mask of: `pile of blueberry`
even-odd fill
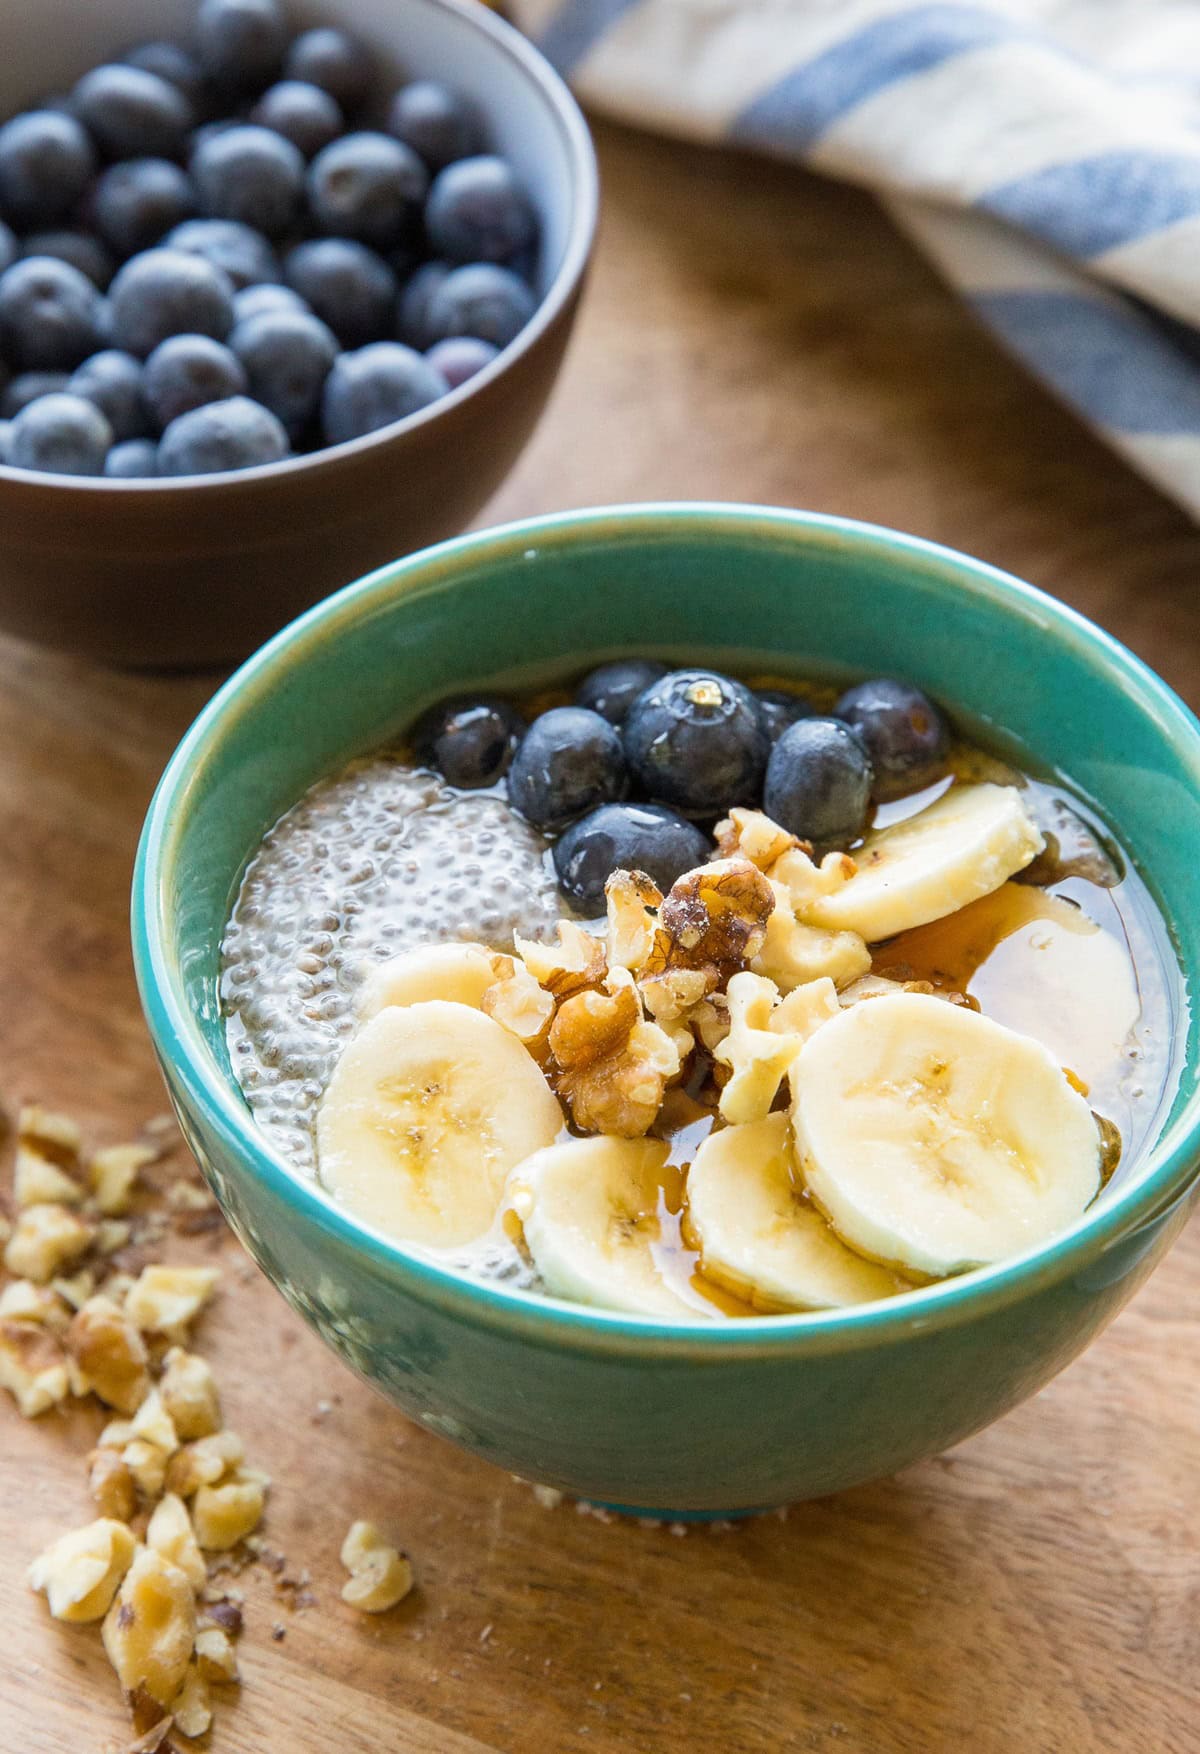
[[[456,787],[473,790],[506,780],[509,802],[534,826],[551,836],[560,891],[584,915],[602,909],[605,881],[615,868],[642,869],[665,891],[683,872],[711,857],[711,826],[733,806],[755,806],[820,852],[854,845],[868,825],[872,805],[919,790],[943,772],[951,741],[943,714],[920,691],[900,681],[879,678],[849,688],[826,717],[797,692],[752,689],[720,673],[701,669],[668,670],[662,663],[634,659],[605,664],[582,679],[572,704],[543,711],[529,725],[509,702],[494,697],[446,700],[425,714],[413,731],[414,755]]]
[[[0,462],[32,470],[119,477],[174,476],[243,468],[360,436],[412,414],[473,376],[512,340],[533,313],[538,221],[528,196],[506,161],[488,151],[482,120],[462,97],[436,81],[416,79],[382,102],[367,49],[342,30],[321,27],[290,38],[279,0],[201,0],[192,46],[150,41],[85,74],[71,91],[0,125]]]

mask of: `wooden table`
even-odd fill
[[[292,1564],[312,1569],[317,1606],[291,1616],[278,1607],[268,1575],[249,1572],[242,1701],[219,1717],[213,1746],[230,1754],[612,1754],[779,1754],[815,1750],[838,1754],[1156,1754],[1200,1743],[1200,1531],[1196,1487],[1200,1434],[1194,1287],[1200,1242],[1196,1229],[1093,1350],[1033,1402],[954,1453],[883,1483],[726,1532],[656,1532],[541,1507],[525,1487],[415,1428],[349,1377],[229,1242],[221,1247],[227,1284],[201,1334],[223,1384],[228,1418],[275,1480],[268,1533]],[[1200,695],[1195,599],[1200,535],[1001,357],[864,197],[759,162],[689,150],[601,129],[606,220],[578,341],[544,425],[487,520],[606,500],[709,496],[815,507],[888,522],[970,550],[1045,585],[1111,627],[1196,702]],[[75,1114],[102,1140],[119,1140],[164,1104],[129,973],[125,908],[136,833],[156,775],[212,682],[116,676],[10,644],[0,648],[0,1064],[6,1100],[33,1095]],[[54,1625],[22,1580],[31,1553],[87,1511],[80,1457],[97,1425],[91,1412],[26,1425],[0,1405],[0,1741],[3,1754],[95,1754],[127,1730],[96,1635]],[[340,1533],[363,1514],[391,1528],[413,1555],[421,1590],[403,1609],[377,1622],[357,1618],[338,1601]]]

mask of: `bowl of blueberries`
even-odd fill
[[[11,32],[0,80],[0,576],[0,627],[25,639],[124,665],[191,668],[229,663],[347,579],[463,528],[500,484],[536,424],[563,357],[590,255],[598,200],[594,157],[584,119],[554,71],[512,28],[467,0],[118,0],[79,9],[73,0],[43,0],[26,27]]]

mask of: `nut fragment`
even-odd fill
[[[36,1322],[55,1332],[65,1331],[70,1320],[70,1313],[54,1287],[36,1285],[30,1280],[21,1279],[9,1282],[0,1293],[0,1320],[15,1320]]]
[[[159,1387],[163,1403],[179,1438],[185,1440],[201,1438],[217,1432],[221,1425],[219,1396],[212,1371],[206,1360],[179,1347],[168,1350]]]
[[[109,1147],[96,1152],[90,1159],[87,1173],[88,1181],[97,1209],[106,1217],[121,1217],[129,1211],[138,1176],[142,1168],[155,1161],[156,1151],[146,1146],[132,1144]]]
[[[195,1647],[197,1660],[201,1673],[209,1680],[236,1684],[239,1678],[236,1651],[228,1631],[218,1624],[202,1624],[197,1634]]]
[[[185,1504],[177,1495],[167,1494],[157,1503],[148,1525],[145,1539],[148,1546],[179,1567],[197,1594],[204,1588],[207,1580],[207,1570]]]
[[[240,1438],[232,1431],[224,1430],[185,1445],[171,1458],[166,1475],[167,1489],[185,1498],[194,1495],[201,1487],[216,1484],[244,1461],[244,1447]]]
[[[809,855],[799,843],[772,863],[770,870],[771,879],[787,888],[792,911],[804,922],[807,907],[836,893],[856,874],[858,868],[854,859],[847,853],[834,851],[826,854],[818,864]]]
[[[412,1568],[407,1558],[387,1543],[375,1525],[367,1521],[357,1521],[350,1528],[341,1549],[341,1561],[352,1576],[342,1589],[342,1599],[361,1612],[378,1613],[393,1607],[409,1593],[413,1584]]]
[[[60,1204],[37,1204],[20,1211],[5,1250],[4,1263],[11,1274],[46,1285],[61,1269],[77,1259],[88,1249],[94,1235],[93,1226],[77,1214]]]
[[[746,966],[760,950],[776,900],[771,885],[748,859],[732,858],[709,863],[682,875],[662,902],[654,945],[643,967],[646,974],[657,974],[673,968],[708,970],[715,976],[714,985],[724,985],[730,976]]]
[[[667,1081],[680,1070],[679,1049],[658,1025],[643,1021],[637,991],[630,985],[621,985],[612,993],[589,991],[576,994],[560,1006],[550,1030],[549,1043],[556,1071],[556,1087],[570,1106],[574,1122],[581,1130],[629,1138],[643,1136],[658,1115]]]
[[[797,918],[792,906],[788,888],[773,877],[769,880],[778,903],[768,923],[763,944],[751,964],[752,970],[771,980],[784,992],[823,977],[831,978],[838,987],[859,979],[871,966],[871,956],[863,938],[853,931],[835,931],[807,924]]]
[[[122,1455],[118,1451],[107,1448],[96,1448],[89,1457],[89,1492],[103,1516],[127,1522],[134,1516],[137,1505],[136,1485],[132,1474]]]
[[[769,1113],[783,1077],[803,1045],[803,1036],[793,1033],[780,1034],[770,1028],[771,1013],[780,995],[771,981],[746,971],[733,977],[727,990],[730,1019],[730,1033],[715,1051],[715,1059],[730,1069],[731,1075],[722,1090],[719,1104],[722,1117],[732,1123],[760,1121]]]
[[[128,1693],[140,1687],[166,1707],[183,1685],[195,1638],[195,1610],[191,1587],[183,1571],[152,1549],[139,1547],[103,1625],[103,1644],[121,1683]]]
[[[660,890],[646,874],[640,871],[620,869],[611,874],[605,884],[607,924],[607,959],[610,966],[638,970],[646,963],[653,947],[657,923],[656,912],[663,900]]]
[[[78,1157],[82,1141],[82,1131],[74,1120],[37,1105],[23,1105],[19,1111],[17,1127],[18,1140],[41,1147],[43,1154],[65,1165]]]
[[[211,1725],[213,1715],[210,1701],[208,1683],[198,1664],[194,1662],[189,1665],[181,1688],[171,1705],[173,1725],[184,1737],[197,1738],[205,1734]]]
[[[51,1288],[71,1309],[78,1311],[93,1296],[95,1289],[95,1275],[89,1268],[80,1268],[70,1277],[58,1276],[51,1283]]]
[[[717,823],[715,831],[717,850],[722,858],[741,857],[750,860],[760,871],[767,872],[781,856],[794,848],[801,848],[805,844],[761,811],[735,807],[727,818]]]
[[[33,1589],[45,1594],[51,1614],[58,1619],[76,1623],[100,1619],[108,1610],[133,1557],[136,1543],[125,1522],[103,1517],[85,1527],[63,1535],[34,1560],[29,1569],[28,1580]]]
[[[514,934],[514,946],[529,972],[559,1003],[586,988],[597,986],[605,975],[605,953],[603,943],[573,921],[561,919],[557,923],[557,944],[548,945]]]
[[[42,1204],[78,1205],[84,1197],[83,1187],[61,1167],[30,1144],[20,1143],[17,1149],[14,1170],[14,1196],[17,1206],[23,1209]]]
[[[122,1458],[132,1477],[139,1492],[148,1500],[155,1500],[163,1492],[168,1458],[163,1450],[156,1445],[143,1439],[135,1439],[127,1443],[121,1451]]]
[[[207,1551],[227,1551],[252,1532],[260,1521],[265,1504],[265,1487],[261,1478],[238,1475],[217,1485],[203,1485],[196,1492],[193,1503],[193,1524],[199,1545]]]
[[[544,1034],[554,1013],[554,998],[532,977],[527,968],[514,966],[512,972],[485,991],[480,1002],[482,1010],[526,1044],[534,1043]]]
[[[67,1362],[58,1339],[40,1322],[3,1319],[0,1323],[0,1384],[12,1394],[23,1417],[33,1419],[66,1399],[70,1391],[70,1380]]]
[[[154,1388],[143,1400],[130,1425],[131,1439],[147,1441],[163,1451],[165,1458],[173,1454],[179,1446],[178,1437],[173,1423],[163,1403],[160,1389]]]
[[[115,1303],[101,1294],[89,1299],[72,1319],[66,1340],[67,1349],[101,1400],[118,1411],[132,1415],[147,1396],[150,1385],[148,1354],[140,1332]]]
[[[125,1300],[125,1309],[131,1320],[144,1331],[164,1334],[182,1344],[186,1338],[186,1329],[211,1296],[220,1276],[216,1268],[180,1267],[152,1265],[144,1268]]]

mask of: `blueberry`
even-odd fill
[[[526,727],[523,718],[508,702],[492,697],[461,697],[440,702],[420,717],[410,734],[416,761],[437,770],[450,784],[463,789],[476,789],[494,784],[506,774],[518,742]]]
[[[242,124],[237,117],[224,117],[210,120],[194,129],[189,137],[187,158],[189,163],[197,151],[211,140]]]
[[[342,133],[344,121],[340,108],[330,94],[311,83],[293,80],[283,80],[268,88],[249,113],[251,123],[274,130],[288,140],[307,158],[313,157]]]
[[[145,357],[163,340],[174,334],[193,333],[224,339],[232,325],[233,287],[227,275],[203,258],[178,249],[158,248],[133,257],[118,273],[111,288],[114,344],[140,357]]]
[[[196,38],[201,65],[210,79],[228,93],[260,92],[276,75],[282,63],[288,37],[283,12],[275,0],[202,0],[196,22]]]
[[[246,124],[216,133],[193,151],[190,166],[200,209],[209,217],[241,221],[276,239],[290,230],[298,215],[304,186],[305,162],[298,149],[273,130]]]
[[[289,455],[287,435],[275,416],[255,402],[241,395],[225,401],[210,403],[182,415],[168,426],[160,443],[158,453],[159,474],[169,476],[222,472],[279,461]]]
[[[83,397],[99,408],[109,423],[115,440],[122,441],[141,437],[149,432],[149,424],[143,392],[143,367],[140,361],[123,351],[108,349],[92,355],[72,374],[67,386],[69,393]]]
[[[366,97],[371,80],[371,57],[365,46],[346,32],[333,28],[315,28],[302,33],[289,45],[283,69],[288,78],[311,83],[330,93],[344,110],[352,109]]]
[[[393,97],[387,116],[388,131],[418,154],[431,170],[440,170],[450,163],[478,152],[481,143],[478,122],[472,110],[462,97],[441,83],[431,80],[417,80],[403,87]]]
[[[381,257],[367,247],[350,239],[319,239],[300,244],[287,255],[284,271],[287,282],[332,330],[344,347],[356,347],[381,338],[391,332],[392,313],[397,291],[395,276]]]
[[[158,446],[153,440],[145,438],[135,438],[115,444],[109,451],[105,460],[104,473],[108,478],[130,479],[155,477],[158,473]]]
[[[626,752],[635,778],[650,797],[675,806],[686,814],[703,817],[721,813],[733,806],[757,802],[769,748],[752,694],[744,685],[709,670],[691,669],[667,673],[644,690],[631,705],[624,727]]]
[[[656,661],[637,659],[622,659],[605,664],[590,672],[578,685],[575,692],[575,703],[599,713],[613,725],[622,726],[635,700],[649,687],[667,674],[667,666]]]
[[[32,470],[77,475],[99,475],[103,473],[105,458],[113,440],[111,428],[97,407],[85,398],[65,393],[45,395],[27,406],[13,420],[11,461],[14,466]]]
[[[538,231],[536,214],[517,177],[505,161],[495,155],[481,155],[455,161],[437,175],[430,190],[425,213],[426,229],[436,253],[458,263],[503,261],[532,242]]]
[[[15,263],[0,279],[0,350],[9,363],[20,370],[70,370],[97,349],[102,300],[93,282],[67,263],[52,257],[31,257]]]
[[[29,234],[22,242],[20,252],[22,257],[49,256],[65,262],[85,275],[98,289],[103,290],[107,287],[115,270],[115,265],[108,251],[99,239],[86,232],[64,229]]]
[[[600,806],[570,826],[554,844],[552,856],[561,892],[584,915],[604,912],[606,879],[618,868],[645,872],[665,894],[683,873],[705,862],[713,856],[709,840],[696,824],[663,805],[639,803],[608,803]]]
[[[508,799],[525,818],[540,829],[561,829],[578,816],[623,797],[627,778],[625,758],[619,733],[605,718],[584,708],[569,706],[550,709],[536,718],[519,743],[508,773]]]
[[[795,835],[812,843],[817,852],[849,845],[861,835],[866,824],[872,788],[872,769],[866,750],[854,731],[838,719],[815,716],[800,720],[784,731],[772,749],[767,766],[763,803],[767,815]]]
[[[115,63],[93,68],[78,81],[72,93],[73,109],[107,158],[147,157],[180,158],[195,119],[190,103],[178,87],[141,68]]]
[[[258,284],[247,286],[236,292],[234,299],[234,327],[269,311],[308,312],[308,306],[299,295],[286,286],[270,284]]]
[[[18,228],[50,225],[68,214],[83,195],[96,171],[95,151],[83,126],[72,116],[50,109],[21,114],[0,127],[0,213]]]
[[[339,350],[335,335],[317,316],[304,312],[270,311],[234,327],[229,344],[244,369],[250,394],[278,417],[295,442],[317,414],[325,382]]]
[[[20,243],[16,235],[9,226],[0,221],[0,274],[7,270],[23,251]],[[35,254],[57,254],[57,251],[41,249],[28,252]]]
[[[268,240],[250,225],[227,219],[193,219],[176,226],[164,240],[165,247],[182,250],[202,257],[224,272],[237,289],[278,281],[281,271],[278,259]]]
[[[247,389],[246,374],[241,363],[229,347],[205,335],[179,334],[162,341],[149,355],[144,367],[144,394],[146,403],[159,430],[163,430],[182,415],[196,408],[242,395]]]
[[[203,73],[196,59],[183,47],[168,41],[149,41],[135,47],[122,56],[123,63],[154,75],[179,89],[187,99],[195,112],[206,107],[209,95]]]
[[[378,342],[339,356],[329,373],[323,391],[321,415],[326,443],[336,444],[368,433],[407,417],[447,393],[447,382],[420,354],[398,343]]]
[[[308,173],[308,199],[314,217],[323,230],[383,247],[402,239],[417,218],[428,187],[428,173],[415,152],[384,133],[364,131],[345,135],[318,153]]]
[[[526,283],[506,268],[489,263],[479,263],[454,269],[430,295],[427,311],[428,328],[434,340],[467,334],[488,341],[498,348],[506,346],[528,322],[536,307],[536,302]]]
[[[949,727],[936,706],[921,691],[893,678],[880,678],[861,683],[844,692],[834,708],[835,714],[855,730],[867,750],[874,773],[874,794],[877,801],[894,798],[918,789],[938,777],[944,768],[950,745]]]
[[[163,158],[133,158],[113,165],[99,178],[92,196],[92,211],[95,224],[110,247],[123,259],[150,247],[194,210],[194,197],[190,181],[181,167]]]
[[[424,263],[413,272],[404,286],[398,305],[397,324],[399,334],[409,345],[422,350],[430,346],[436,338],[431,332],[429,324],[429,311],[432,298],[451,272],[451,264],[432,260]]]
[[[11,420],[25,407],[40,397],[50,394],[65,391],[69,382],[69,374],[64,372],[32,371],[15,376],[5,387],[0,397],[0,416]]]
[[[457,388],[476,374],[498,356],[499,349],[489,342],[468,336],[440,340],[427,350],[426,358],[445,378],[451,389]]]
[[[786,728],[799,720],[814,715],[815,711],[811,704],[801,697],[786,690],[755,690],[755,697],[763,726],[769,740],[773,744]]]

